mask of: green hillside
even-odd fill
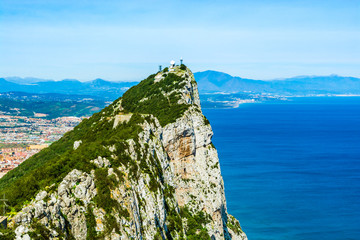
[[[56,185],[73,169],[81,170],[89,173],[95,166],[89,161],[99,156],[110,157],[111,152],[102,146],[116,145],[118,150],[119,162],[112,161],[112,165],[117,166],[122,164],[133,168],[133,173],[136,177],[137,166],[122,150],[127,149],[126,139],[137,139],[137,133],[143,129],[139,126],[144,120],[153,121],[149,116],[145,117],[138,114],[133,114],[129,122],[122,123],[113,130],[114,120],[107,120],[118,114],[137,113],[153,114],[163,126],[176,120],[188,107],[186,104],[177,104],[180,92],[173,92],[169,97],[165,97],[162,93],[168,93],[178,88],[183,86],[182,78],[174,74],[169,73],[163,81],[156,83],[154,81],[154,75],[152,75],[137,85],[128,90],[123,97],[118,99],[112,104],[95,114],[89,119],[85,119],[76,127],[71,131],[65,134],[61,139],[24,162],[18,167],[11,171],[0,179],[0,195],[5,194],[7,198],[9,207],[7,211],[19,211],[25,201],[31,200],[39,190],[51,186],[52,189],[56,189]],[[73,146],[74,142],[80,140],[83,142],[78,149],[74,150]],[[123,111],[117,110],[117,104],[122,100]],[[138,102],[142,99],[148,97],[147,101]]]

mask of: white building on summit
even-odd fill
[[[175,62],[176,61],[172,60],[170,62],[170,68],[174,68],[175,66]]]
[[[170,62],[169,72],[171,72],[175,70],[174,67],[175,69],[175,62],[176,61],[172,60]]]

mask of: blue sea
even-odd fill
[[[214,131],[213,142],[218,151],[227,199],[228,212],[236,217],[250,240],[279,240],[322,239],[331,240],[360,239],[360,97],[316,97],[312,98],[292,98],[287,101],[243,104],[237,109],[203,109],[204,114],[209,120]]]

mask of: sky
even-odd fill
[[[166,67],[173,58],[178,64],[180,57],[193,72],[209,70],[221,71],[240,77],[265,80],[303,75],[327,75],[334,74],[346,76],[360,77],[360,0],[224,0],[220,1],[204,0],[158,1],[154,0],[140,1],[105,0],[99,1],[79,0],[0,0],[0,77],[18,76],[23,77],[34,77],[58,80],[68,78],[86,81],[98,78],[114,81],[138,81],[157,71],[159,65]]]

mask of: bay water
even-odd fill
[[[214,131],[213,142],[218,151],[221,169],[225,184],[228,212],[236,217],[250,240],[260,240],[341,239],[360,239],[360,97],[311,97],[307,98],[292,98],[287,101],[242,104],[237,109],[203,109],[204,114],[209,120]]]

